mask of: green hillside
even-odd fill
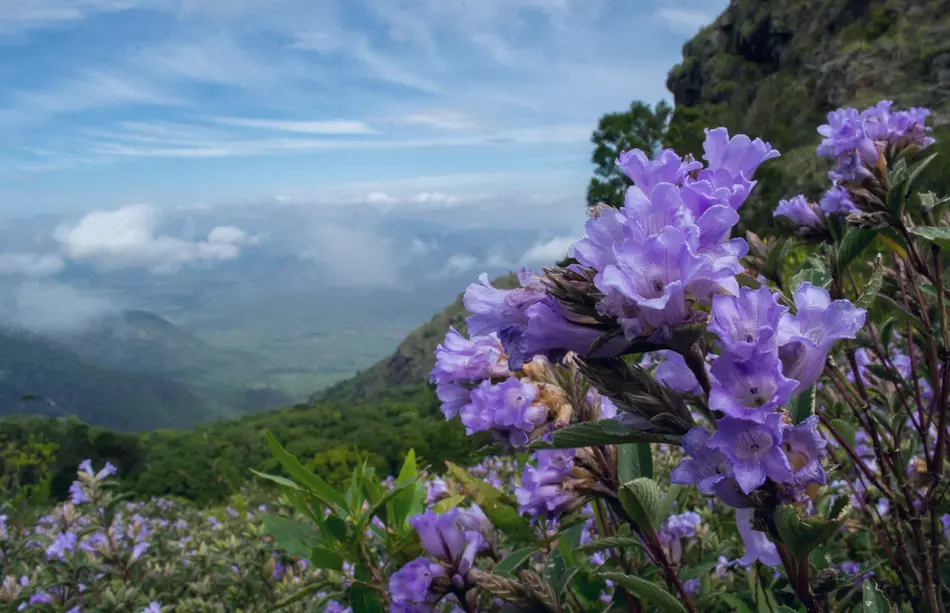
[[[353,402],[365,399],[371,399],[388,393],[414,389],[427,384],[429,375],[435,361],[434,352],[451,326],[464,333],[466,313],[461,296],[427,322],[413,331],[402,341],[393,354],[368,369],[313,396],[311,400],[328,400],[338,402]],[[494,286],[500,288],[512,288],[517,286],[517,279],[514,273],[491,281]]]
[[[886,98],[901,106],[926,106],[936,111],[932,122],[941,148],[950,148],[950,139],[944,138],[950,105],[950,25],[946,3],[936,0],[733,0],[723,15],[684,45],[682,62],[671,70],[667,83],[676,105],[668,137],[669,144],[681,151],[701,152],[702,128],[720,125],[768,140],[782,152],[782,157],[763,167],[757,176],[761,183],[756,195],[742,210],[745,226],[760,229],[771,225],[771,212],[777,200],[802,192],[814,197],[828,187],[827,164],[814,155],[818,140],[815,130],[830,110],[847,105],[863,107]],[[932,176],[950,176],[950,155],[942,155],[943,172],[933,172]]]
[[[236,390],[191,384],[159,374],[137,370],[105,366],[93,363],[59,344],[39,335],[23,330],[0,330],[0,416],[26,414],[50,417],[75,416],[86,423],[127,431],[144,431],[165,428],[187,428],[203,422],[237,416],[281,404],[284,396],[275,396],[267,391]]]

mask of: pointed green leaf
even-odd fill
[[[660,508],[661,496],[659,488],[655,482],[647,478],[638,478],[623,485],[619,492],[619,496],[622,507],[642,532],[653,535],[659,526],[658,519]]]
[[[798,424],[814,414],[815,409],[816,397],[814,384],[796,395],[792,397],[789,403],[789,411],[793,424]]]
[[[306,558],[313,547],[320,543],[319,535],[312,527],[298,522],[289,518],[272,514],[263,515],[262,521],[264,530],[273,538],[277,545],[293,556],[299,558]]]
[[[779,538],[797,560],[807,559],[811,552],[832,536],[838,532],[846,514],[850,507],[850,503],[847,497],[840,497],[831,509],[827,519],[817,518],[802,519],[792,507],[785,506],[777,508],[774,514],[774,521]]]
[[[875,258],[871,277],[856,302],[857,306],[865,309],[869,308],[876,298],[880,291],[883,284],[884,272],[883,257],[879,253]]]
[[[344,558],[332,550],[320,546],[316,546],[311,549],[309,556],[309,560],[313,567],[317,569],[324,569],[338,571],[342,569]]]
[[[792,294],[804,282],[808,282],[817,287],[827,287],[831,280],[830,275],[826,272],[812,268],[808,268],[800,271],[793,276],[789,282],[788,289]]]
[[[714,596],[726,602],[735,613],[753,613],[750,607],[736,595],[726,592],[720,592]]]
[[[654,583],[634,576],[617,573],[602,573],[603,577],[625,588],[633,594],[644,600],[648,601],[666,613],[687,613],[686,608],[674,597]]]
[[[870,580],[866,580],[862,587],[862,593],[860,613],[889,613],[893,610],[888,600],[875,583]]]
[[[853,450],[856,445],[856,434],[854,426],[851,423],[841,419],[834,419],[830,421],[834,428],[842,437]]]
[[[938,226],[919,226],[917,227],[908,228],[910,233],[925,239],[937,245],[942,249],[950,249],[950,227]]]
[[[512,577],[514,572],[529,560],[538,551],[538,547],[526,547],[514,551],[498,563],[491,571],[494,574],[506,577]]]
[[[392,499],[393,518],[396,525],[400,526],[404,524],[409,516],[412,515],[415,506],[416,488],[412,487],[403,490],[396,496]],[[397,479],[397,483],[407,482],[418,478],[418,470],[414,450],[410,449],[407,454]]]
[[[441,500],[434,505],[433,509],[438,514],[443,514],[449,510],[456,507],[464,501],[464,496],[460,495],[456,495]]]
[[[641,477],[653,478],[653,461],[652,450],[649,443],[629,443],[618,446],[618,475],[621,482],[626,482]]]
[[[876,230],[851,226],[847,230],[838,247],[837,252],[837,262],[839,275],[843,274],[851,263],[862,255],[862,254],[874,241],[878,233]]]
[[[353,613],[383,613],[383,604],[379,592],[365,584],[372,584],[372,574],[366,566],[361,564],[356,567],[355,573],[355,577],[360,583],[353,583],[348,590],[348,600]]]
[[[268,431],[266,437],[271,452],[288,474],[300,485],[306,488],[330,508],[335,507],[345,512],[349,511],[347,504],[343,496],[329,485],[321,478],[304,467],[295,456],[286,451],[273,434]]]
[[[284,477],[260,472],[250,468],[250,471],[257,476],[290,488],[296,490],[302,489],[293,481]]]
[[[280,610],[298,602],[327,587],[328,583],[324,581],[321,581],[316,583],[310,584],[299,590],[290,596],[276,603],[266,610],[268,613],[272,613]]]
[[[417,484],[415,478],[407,482],[397,483],[381,497],[378,501],[362,514],[360,521],[360,527],[364,526],[372,520],[372,518],[384,510],[387,504],[407,488],[411,488]]]

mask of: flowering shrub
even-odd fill
[[[447,478],[420,484],[410,461],[389,492],[334,494],[275,448],[294,481],[282,485],[317,522],[336,555],[357,565],[356,582],[340,595],[354,611],[750,611],[944,611],[950,570],[944,531],[949,524],[945,482],[950,347],[942,250],[950,247],[948,200],[912,192],[912,184],[932,158],[914,159],[932,143],[923,108],[897,112],[886,101],[864,111],[845,109],[829,114],[817,153],[834,161],[831,186],[817,204],[802,194],[776,204],[775,215],[791,222],[795,238],[731,237],[741,207],[753,188],[756,168],[779,155],[768,143],[721,129],[706,130],[704,163],[665,149],[652,159],[641,151],[623,152],[616,162],[633,182],[621,208],[595,207],[565,266],[519,272],[520,288],[496,290],[484,275],[464,293],[469,337],[452,328],[439,348],[431,375],[446,419],[459,420],[469,434],[488,431],[498,456],[531,454],[511,488],[499,487],[450,464]],[[790,249],[805,252],[807,265],[799,271],[785,270]],[[327,509],[340,528],[334,532],[316,509]]]
[[[430,475],[410,451],[398,476],[382,478],[367,462],[356,467],[343,490],[331,487],[267,434],[270,451],[287,476],[256,473],[282,492],[265,514],[241,497],[231,512],[213,516],[158,500],[132,507],[109,492],[110,467],[82,466],[69,502],[28,529],[2,525],[3,602],[34,610],[226,611],[293,610],[364,613],[485,612],[824,612],[946,611],[950,596],[950,507],[946,495],[950,342],[943,249],[950,249],[950,200],[912,189],[932,158],[920,155],[932,143],[924,109],[897,111],[884,101],[864,111],[844,109],[829,114],[817,153],[832,160],[830,189],[817,201],[801,194],[778,202],[774,212],[793,237],[732,236],[758,167],[779,155],[768,143],[721,129],[706,130],[704,163],[666,149],[651,159],[641,150],[622,153],[617,162],[633,183],[621,208],[595,207],[565,266],[520,272],[518,289],[496,290],[484,275],[465,292],[467,336],[452,328],[439,348],[431,375],[445,418],[459,421],[469,434],[488,432],[493,443],[484,462],[468,469],[448,463],[446,475]],[[806,265],[789,271],[792,249]]]

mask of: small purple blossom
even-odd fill
[[[496,439],[510,444],[515,447],[524,446],[529,440],[529,435],[537,428],[545,423],[548,417],[548,408],[538,401],[539,395],[538,386],[527,380],[512,377],[497,385],[485,380],[471,392],[471,402],[460,410],[460,418],[468,433],[489,430]]]
[[[432,584],[434,579],[444,577],[444,572],[441,566],[424,557],[420,557],[408,563],[390,577],[389,590],[392,601],[391,612],[415,611],[414,607],[418,605],[430,605],[439,599],[440,595],[432,591]],[[417,609],[423,611],[430,611],[431,607]]]
[[[819,212],[818,206],[811,202],[803,195],[797,195],[791,199],[785,200],[780,200],[776,208],[773,213],[773,217],[785,217],[794,225],[800,229],[815,230],[824,228],[824,222]]]
[[[526,466],[521,476],[521,487],[516,488],[515,492],[521,511],[535,517],[541,516],[556,517],[568,509],[576,500],[576,494],[564,489],[563,485],[573,469],[574,449],[563,450],[543,450],[536,452],[537,466]]]
[[[788,312],[788,308],[779,303],[779,295],[770,291],[766,286],[754,290],[744,287],[739,289],[738,295],[718,295],[712,298],[712,313],[707,329],[717,335],[724,349],[737,358],[745,359],[759,352],[771,350],[777,348],[776,335],[781,317]]]
[[[790,482],[793,477],[788,458],[782,450],[781,416],[776,413],[768,414],[763,423],[727,417],[718,421],[718,429],[712,434],[707,444],[710,448],[720,450],[731,462],[735,479],[742,491],[747,494],[761,486],[767,477],[779,482]]]
[[[803,282],[796,291],[794,299],[798,311],[793,315],[786,312],[780,320],[778,330],[779,355],[783,363],[785,376],[799,382],[795,392],[799,392],[818,380],[829,352],[836,341],[843,339],[852,339],[865,322],[866,310],[854,306],[848,299],[831,301],[830,294],[824,288],[815,286],[808,282]]]
[[[689,161],[684,159],[671,149],[665,149],[656,154],[652,160],[641,150],[635,149],[630,151],[621,152],[616,163],[641,191],[649,195],[657,184],[664,183],[682,185],[689,173],[701,169],[703,164],[695,160]]]
[[[470,335],[482,335],[500,332],[507,327],[513,325],[523,325],[527,323],[526,311],[528,307],[542,299],[547,294],[538,277],[525,268],[519,271],[520,288],[509,290],[496,289],[490,284],[487,274],[482,274],[479,278],[480,284],[472,284],[466,289],[463,300],[466,309],[473,314],[466,321]]]
[[[769,540],[767,535],[753,527],[754,509],[736,509],[736,519],[738,530],[746,548],[746,553],[737,563],[747,568],[758,561],[767,566],[778,566],[781,562],[776,546]]]
[[[721,451],[707,446],[711,435],[706,429],[697,426],[690,429],[683,437],[681,443],[689,457],[683,460],[673,469],[670,479],[672,483],[697,485],[701,493],[711,495],[715,493],[715,486],[722,480],[732,476],[732,466],[727,457]]]
[[[720,411],[731,417],[762,422],[776,409],[785,404],[789,399],[798,382],[783,376],[783,364],[774,351],[751,354],[747,360],[733,360],[731,355],[722,355],[713,362],[710,372],[715,381],[710,392],[709,405],[711,409]]]
[[[833,185],[822,197],[819,203],[819,209],[827,215],[835,214],[842,215],[846,215],[859,211],[852,201],[847,189],[839,185]]]

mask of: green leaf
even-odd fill
[[[379,592],[367,585],[360,583],[353,583],[348,590],[348,600],[353,613],[383,613],[383,604]],[[372,580],[372,574],[366,566],[360,564],[355,571],[355,578],[359,581],[364,583],[371,584]]]
[[[854,426],[850,422],[840,419],[832,419],[831,422],[832,425],[845,441],[853,450],[856,445],[856,434]]]
[[[456,495],[441,500],[434,505],[433,509],[438,514],[443,514],[449,510],[456,507],[464,501],[464,495]]]
[[[866,580],[863,585],[860,611],[863,613],[889,613],[893,610],[888,600],[873,581]]]
[[[874,241],[878,233],[876,230],[851,226],[847,230],[840,243],[837,250],[837,263],[839,276],[843,274],[851,263],[859,257]]]
[[[653,535],[659,526],[658,520],[660,508],[661,496],[659,488],[655,482],[647,478],[638,478],[623,485],[619,492],[619,496],[622,507],[642,532]]]
[[[826,287],[830,282],[831,278],[829,274],[825,271],[812,268],[808,268],[800,271],[792,277],[788,284],[787,288],[792,294],[804,282],[808,282],[817,287]]]
[[[653,457],[651,447],[649,443],[630,443],[618,446],[618,475],[621,482],[626,482],[641,477],[653,478]]]
[[[396,526],[401,526],[406,523],[408,516],[413,515],[416,508],[416,487],[401,490],[392,500],[392,514],[393,520]],[[410,449],[407,454],[402,467],[396,481],[397,484],[404,483],[418,478],[418,470],[414,450]],[[418,485],[425,488],[420,482]]]
[[[720,592],[714,595],[724,601],[729,605],[734,613],[753,613],[750,607],[736,595],[726,592]]]
[[[767,277],[781,279],[783,268],[788,256],[792,243],[788,238],[772,239],[767,245],[768,251],[766,258],[765,268],[764,272]]]
[[[793,424],[798,424],[814,414],[815,409],[816,397],[814,385],[812,385],[790,399],[789,404],[789,412],[791,416]]]
[[[321,478],[304,467],[295,456],[286,451],[273,434],[267,430],[266,437],[271,452],[289,475],[300,485],[306,488],[326,505],[331,508],[335,508],[344,512],[348,513],[349,509],[342,494],[331,487]]]
[[[560,603],[562,593],[569,583],[571,579],[579,570],[579,566],[569,566],[566,561],[561,550],[557,549],[549,557],[548,563],[544,571],[544,578],[549,585]]]
[[[642,542],[638,539],[623,537],[606,537],[577,547],[577,552],[590,552],[603,551],[609,549],[624,549],[634,547],[642,547]]]
[[[585,523],[579,523],[566,529],[562,529],[558,537],[558,544],[565,561],[568,566],[575,566],[577,563],[575,552],[579,546],[585,529]]]
[[[883,257],[879,253],[875,258],[871,277],[856,302],[858,307],[866,309],[871,306],[879,293],[883,284],[884,276],[884,272]]]
[[[513,573],[530,559],[538,551],[538,547],[526,547],[514,551],[502,560],[492,569],[492,573],[498,575],[508,577],[514,577]]]
[[[309,560],[315,569],[323,569],[339,571],[342,567],[344,561],[343,557],[333,551],[321,546],[316,546],[310,550]]]
[[[939,154],[936,152],[931,154],[910,168],[907,183],[908,194],[914,182],[918,179],[921,174],[933,161]]]
[[[295,490],[300,490],[301,488],[293,481],[284,477],[260,472],[250,468],[250,472],[260,477]]]
[[[447,470],[464,488],[466,492],[480,507],[493,525],[510,537],[514,541],[526,543],[536,541],[535,533],[529,521],[520,515],[517,509],[517,502],[488,483],[473,477],[460,467],[450,462],[446,462]]]
[[[416,479],[414,478],[407,482],[397,483],[388,491],[373,505],[366,511],[362,515],[360,521],[360,527],[364,526],[372,520],[372,518],[385,508],[388,503],[405,490],[412,487],[416,484]]]
[[[813,550],[822,544],[829,538],[838,532],[845,516],[850,507],[849,497],[840,497],[835,503],[831,509],[827,519],[815,518],[802,519],[793,508],[787,506],[779,507],[774,514],[774,521],[779,538],[797,560],[805,560]]]
[[[276,603],[266,610],[269,613],[275,612],[298,602],[319,591],[327,586],[327,582],[323,581],[311,584],[304,587],[290,596]]]
[[[670,613],[687,613],[686,608],[674,597],[652,582],[634,576],[617,573],[602,573],[604,578],[624,587],[630,592],[642,599],[650,602],[663,611]]]
[[[950,249],[950,227],[938,226],[920,226],[908,228],[910,233],[925,239],[937,245],[942,249]]]
[[[629,430],[614,420],[598,420],[600,421],[584,422],[568,426],[553,432],[553,443],[547,444],[542,443],[535,446],[539,448],[553,448],[558,449],[630,443],[653,442],[672,444],[678,444],[681,436],[677,435],[648,433]]]
[[[903,379],[898,373],[894,372],[880,364],[868,364],[864,366],[871,374],[883,380],[892,382],[900,385],[904,383]]]
[[[264,530],[273,538],[277,545],[293,556],[299,558],[306,558],[313,547],[320,543],[319,535],[312,527],[298,522],[289,518],[272,514],[265,514],[262,519]]]
[[[672,513],[677,500],[682,492],[686,490],[685,486],[677,484],[671,484],[663,495],[661,501],[660,507],[657,518],[658,525],[663,523]]]

